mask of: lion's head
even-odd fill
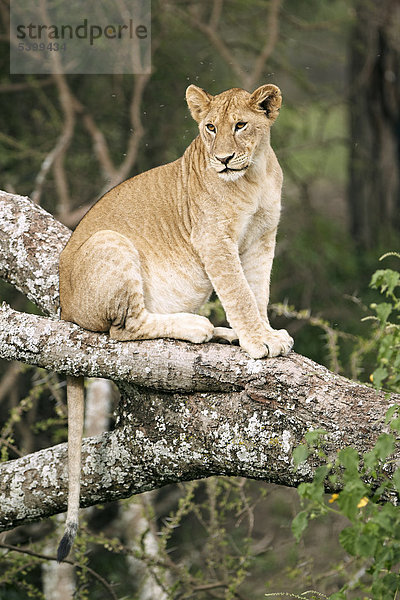
[[[272,84],[266,84],[256,89],[252,94],[240,88],[234,88],[214,96],[194,85],[190,85],[186,91],[186,99],[191,113],[199,126],[200,135],[209,154],[210,166],[218,173],[219,177],[227,181],[233,181],[244,175],[246,171],[257,159],[257,151],[269,142],[269,133],[270,127],[278,116],[282,100],[281,93],[278,87]]]

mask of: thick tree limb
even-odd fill
[[[58,256],[70,237],[70,230],[56,221],[52,216],[40,207],[34,204],[27,198],[0,191],[0,277],[13,285],[23,293],[47,315],[56,315],[59,306],[58,289]]]
[[[327,451],[333,453],[349,444],[361,451],[369,450],[384,427],[382,418],[389,405],[400,401],[399,394],[387,399],[385,395],[336,375],[310,360],[293,353],[286,357],[255,361],[238,348],[209,343],[200,346],[168,340],[115,343],[105,335],[85,331],[75,325],[57,320],[58,292],[57,268],[58,255],[68,238],[68,230],[28,199],[0,192],[0,275],[30,297],[50,318],[19,313],[4,304],[0,309],[0,357],[27,362],[64,373],[108,377],[117,381],[122,395],[115,431],[84,440],[82,505],[87,506],[156,488],[168,483],[216,475],[239,475],[290,485],[309,479],[317,462],[298,471],[293,470],[292,452],[308,430],[322,427],[328,431]],[[66,445],[62,444],[0,465],[0,530],[66,510]]]

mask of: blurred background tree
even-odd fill
[[[276,83],[283,90],[283,108],[272,133],[272,143],[284,171],[283,209],[272,282],[273,319],[276,325],[287,327],[296,340],[295,350],[345,374],[367,380],[374,367],[374,357],[353,344],[369,327],[360,322],[374,296],[367,286],[381,252],[400,249],[400,34],[400,4],[398,0],[195,0],[152,0],[152,75],[9,75],[9,3],[0,0],[1,35],[0,72],[0,188],[29,196],[72,228],[100,195],[123,179],[179,157],[198,131],[183,101],[186,87],[192,82],[215,94],[234,85],[251,90],[266,82]],[[7,549],[0,571],[0,599],[39,597],[45,580],[48,600],[55,600],[57,587],[65,600],[78,588],[77,598],[102,598],[113,593],[97,579],[88,579],[86,550],[91,549],[89,566],[117,585],[115,597],[142,598],[158,584],[167,598],[253,598],[272,588],[298,591],[310,586],[331,594],[347,576],[343,561],[358,574],[357,565],[342,554],[333,540],[344,523],[328,519],[311,529],[305,541],[294,547],[289,526],[298,506],[292,491],[258,483],[223,480],[162,489],[149,500],[139,499],[143,518],[135,540],[127,533],[126,515],[138,520],[137,507],[111,505],[87,514],[88,525],[76,557],[82,568],[77,583],[52,586],[48,574],[41,578],[41,555],[53,552],[43,541],[54,525],[40,524],[11,531],[1,543],[35,542],[38,556],[21,555],[19,563]],[[65,386],[61,377],[28,367],[3,362],[0,366],[0,410],[2,457],[10,459],[65,439]],[[36,310],[15,290],[0,282],[0,298],[20,310]],[[216,322],[224,319],[216,302],[206,308]],[[150,577],[140,575],[133,561],[140,560]]]
[[[399,2],[388,0],[378,3],[359,0],[355,5],[356,17],[351,38],[349,80],[350,100],[349,104],[351,149],[349,165],[350,169],[348,194],[351,219],[351,231],[361,249],[375,248],[377,244],[394,242],[400,226],[400,180],[399,176],[400,150],[400,12]]]

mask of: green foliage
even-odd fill
[[[40,560],[36,557],[26,554],[18,553],[7,554],[7,557],[2,557],[1,563],[0,580],[0,600],[19,600],[22,598],[32,598],[38,600],[46,600],[44,594],[41,592],[36,584],[37,574],[37,569],[40,564]]]
[[[332,460],[324,450],[325,432],[320,430],[306,432],[303,443],[293,451],[294,466],[301,467],[313,455],[324,463],[315,470],[312,482],[299,484],[298,491],[302,504],[302,509],[292,521],[292,532],[298,542],[304,535],[311,521],[332,512],[345,517],[349,523],[340,533],[339,540],[343,548],[357,563],[361,573],[365,574],[345,583],[339,591],[330,596],[331,600],[345,600],[349,591],[362,592],[363,596],[351,596],[362,600],[396,598],[400,591],[400,511],[397,505],[400,492],[400,468],[393,469],[391,456],[399,447],[400,435],[400,406],[395,404],[387,411],[384,422],[390,431],[380,434],[371,450],[361,455],[352,447],[342,448]],[[369,340],[354,340],[360,355],[363,351],[375,354],[377,366],[370,378],[376,388],[398,392],[400,387],[400,301],[399,296],[400,272],[389,269],[375,271],[371,281],[371,288],[379,291],[384,301],[370,304],[375,314],[365,319],[372,323]],[[325,489],[327,484],[339,491],[326,500]],[[398,253],[390,253],[383,256],[381,260],[389,256],[400,258]],[[320,322],[315,322],[319,327],[328,327]]]
[[[77,573],[77,590],[80,600],[89,600],[90,596],[89,594],[90,590],[89,583],[90,583],[87,568],[89,560],[88,553],[88,536],[78,531],[74,544],[74,549],[73,551],[75,559],[79,566]],[[81,517],[81,524],[80,522],[83,531],[86,526]]]
[[[323,599],[328,600],[327,596],[321,593],[314,590],[309,590],[299,595],[290,593],[279,593],[265,594],[265,597],[274,598],[282,597],[286,599],[290,598],[294,598],[300,600],[319,600]]]
[[[342,530],[339,537],[340,542],[346,552],[364,566],[367,576],[360,579],[356,585],[344,584],[338,592],[330,596],[330,600],[337,600],[348,597],[344,594],[352,589],[362,591],[364,595],[356,598],[377,598],[394,598],[400,589],[400,579],[398,568],[400,561],[400,509],[392,503],[397,501],[397,495],[400,490],[400,468],[395,469],[393,477],[388,477],[388,468],[391,464],[390,457],[399,446],[400,421],[398,417],[400,406],[393,406],[386,415],[386,421],[390,426],[393,433],[382,433],[371,450],[360,456],[356,449],[349,447],[340,450],[332,463],[323,451],[324,433],[320,432],[317,437],[313,431],[306,441],[294,454],[295,465],[299,466],[311,456],[316,454],[325,458],[325,464],[316,469],[312,482],[299,484],[298,491],[303,507],[292,522],[292,532],[298,542],[309,525],[309,521],[332,512],[342,515],[349,521],[349,525]],[[326,499],[325,488],[327,481],[337,484],[338,493],[332,494],[329,500]]]
[[[388,301],[370,304],[376,315],[368,318],[373,319],[377,348],[377,366],[371,376],[371,380],[377,389],[385,388],[394,391],[400,387],[400,272],[389,269],[376,271],[372,277],[370,287],[379,291]],[[396,253],[389,253],[381,257],[381,260],[391,255],[400,259],[400,255]]]
[[[249,566],[254,559],[252,552],[254,519],[253,518],[254,499],[249,485],[245,480],[221,478],[209,478],[205,482],[194,481],[179,485],[180,496],[174,508],[164,518],[162,524],[157,532],[157,552],[152,551],[148,536],[152,532],[147,528],[139,534],[136,539],[125,540],[125,544],[115,539],[109,539],[102,533],[98,535],[91,534],[88,538],[93,549],[97,544],[97,551],[102,548],[121,556],[131,556],[141,563],[152,576],[156,579],[168,598],[190,598],[195,597],[204,600],[209,598],[208,591],[214,588],[222,590],[226,600],[237,598],[239,588],[249,576]],[[142,509],[143,517],[148,524],[154,523],[155,516],[152,504],[139,498],[123,502],[123,510],[129,511],[132,506]],[[192,551],[196,553],[197,559],[194,563],[187,558]],[[264,494],[260,494],[259,500],[264,498]],[[172,581],[170,573],[175,574]]]
[[[65,440],[66,432],[65,427],[66,417],[65,406],[60,402],[59,391],[61,384],[57,375],[53,373],[48,373],[43,369],[27,365],[20,365],[19,373],[30,377],[30,388],[26,396],[21,399],[16,406],[12,407],[9,411],[7,419],[0,429],[0,461],[6,461],[10,459],[10,453],[19,455],[26,450],[22,440],[22,448],[17,448],[15,440],[18,428],[26,417],[35,413],[41,403],[48,405],[48,397],[56,401],[54,408],[56,416],[43,418],[32,423],[31,429],[32,433],[43,432],[50,435],[50,439],[54,444]],[[43,417],[46,413],[42,411]]]

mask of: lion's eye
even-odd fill
[[[216,127],[211,123],[210,123],[206,124],[206,126],[207,130],[213,133],[217,132],[216,131]]]
[[[235,130],[240,130],[244,128],[247,124],[246,122],[240,121],[238,122],[237,122],[235,126]]]

